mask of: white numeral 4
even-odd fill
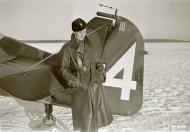
[[[120,99],[123,100],[129,100],[130,94],[130,90],[132,89],[136,89],[136,81],[132,81],[132,76],[133,70],[134,60],[136,44],[137,43],[133,44],[127,52],[122,56],[121,57],[110,69],[106,74],[106,82],[102,85],[109,86],[119,88],[121,88],[121,95]],[[121,79],[113,78],[123,69],[124,69],[123,74],[123,79]]]

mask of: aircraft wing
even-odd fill
[[[52,87],[60,87],[62,86],[58,83],[57,83],[55,78],[51,71],[51,65],[46,63],[43,63],[37,64],[39,61],[51,55],[50,53],[46,52],[30,46],[18,41],[8,37],[3,37],[0,41],[0,94],[3,95],[16,97],[21,99],[35,101],[41,99],[50,95],[49,90]]]

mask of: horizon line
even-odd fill
[[[153,43],[166,42],[190,42],[190,40],[184,40],[170,39],[144,39],[144,43],[151,43],[155,42]],[[25,43],[65,43],[71,40],[18,40]]]

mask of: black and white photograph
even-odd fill
[[[190,131],[190,25],[190,0],[143,0],[0,0],[0,132],[186,132]]]

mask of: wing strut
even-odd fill
[[[25,72],[37,66],[46,60],[53,56],[55,54],[52,54],[50,55],[38,62],[32,65],[28,68],[23,71]]]

